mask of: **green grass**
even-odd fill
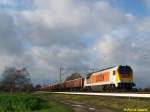
[[[71,101],[75,101],[82,102],[89,105],[94,106],[100,109],[102,109],[106,108],[114,111],[114,112],[118,111],[116,112],[122,112],[125,108],[128,109],[126,108],[133,109],[145,109],[149,110],[146,112],[150,112],[150,99],[142,99],[132,98],[128,99],[130,98],[113,97],[109,97],[95,96],[90,96],[74,95],[57,94],[41,94],[40,97],[46,97],[44,98],[54,99],[60,101],[66,101],[64,100],[69,101],[67,100]]]
[[[37,97],[33,95],[27,94],[0,94],[0,112],[71,112],[71,110],[68,106],[67,108],[66,106],[51,100],[47,100],[47,101],[43,99]]]

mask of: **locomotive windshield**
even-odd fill
[[[120,74],[132,74],[132,70],[131,67],[127,66],[120,66],[118,70]]]

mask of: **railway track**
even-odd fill
[[[75,95],[82,95],[97,96],[109,96],[120,97],[135,98],[150,98],[150,94],[145,94],[131,93],[97,93],[83,92],[48,92],[40,91],[38,92],[47,93],[51,93],[64,94],[68,94],[72,95],[70,94]]]

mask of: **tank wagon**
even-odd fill
[[[64,83],[59,83],[51,85],[45,86],[47,87],[42,87],[41,90],[54,91],[105,91],[120,90],[132,90],[132,86],[133,88],[135,85],[133,81],[133,71],[131,67],[127,65],[124,66],[120,65],[118,66],[112,67],[104,69],[87,74],[85,78],[80,78],[63,82]]]

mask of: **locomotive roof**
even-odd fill
[[[113,68],[117,67],[118,66],[114,66],[110,67],[96,71],[89,73],[88,73],[86,77],[88,78],[94,73],[102,71]],[[117,65],[120,66],[124,66],[122,65]],[[126,66],[128,66],[127,64]]]

